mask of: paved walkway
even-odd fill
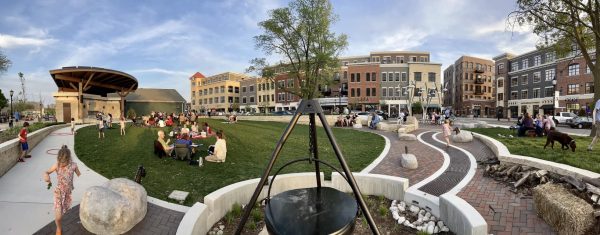
[[[58,150],[63,144],[74,150],[74,139],[70,132],[70,128],[66,127],[52,132],[31,151],[32,158],[26,159],[26,163],[19,163],[0,178],[0,219],[0,234],[32,234],[49,224],[53,224],[54,219],[53,200],[53,190],[47,190],[47,185],[43,180],[43,173],[55,163]],[[77,206],[81,201],[84,190],[92,186],[102,185],[107,179],[91,170],[79,160],[72,150],[73,161],[77,163],[82,174],[80,178],[75,176],[72,206]],[[178,211],[185,211],[185,207],[159,202],[149,196],[149,201],[164,205],[171,206]],[[164,215],[170,218],[173,213],[167,213],[159,212],[157,219]],[[66,226],[71,222],[77,223],[78,219],[68,220]],[[52,174],[51,179],[56,183],[56,174]],[[68,212],[78,215],[78,213],[70,212],[79,209],[74,207]],[[171,226],[169,231],[176,231],[176,227]],[[179,224],[180,218],[175,224]],[[149,213],[153,212],[149,208]]]
[[[511,187],[488,177],[483,177],[483,170],[478,168],[472,179],[457,192],[457,196],[461,197],[476,209],[484,218],[488,224],[489,234],[556,234],[536,213],[532,197],[522,197],[510,191]],[[387,132],[373,131],[389,137],[392,145],[388,154],[378,166],[373,169],[371,173],[391,175],[409,179],[411,186],[417,184],[434,173],[442,167],[444,159],[441,153],[431,147],[417,141],[407,142],[399,141],[395,133]],[[418,189],[426,191],[433,195],[440,195],[446,192],[448,188],[452,188],[458,184],[455,178],[462,178],[468,164],[464,161],[466,156],[458,148],[465,150],[473,156],[477,162],[484,161],[494,157],[493,152],[479,140],[475,139],[469,143],[451,143],[454,147],[446,151],[449,155],[449,161],[456,161],[461,160],[459,168],[452,168],[450,163],[445,173],[454,171],[463,173],[451,178],[449,174],[443,174]],[[430,131],[439,132],[441,126],[431,125],[420,125],[420,129],[413,134],[419,135],[423,133],[422,138],[425,142],[441,149],[445,148],[443,143],[438,142],[441,138]],[[399,157],[400,153],[404,153],[404,145],[409,146],[409,152],[415,154],[419,162],[419,168],[415,170],[408,170],[401,167]]]

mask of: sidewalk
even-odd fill
[[[82,174],[80,178],[75,176],[72,207],[80,203],[84,190],[89,187],[105,183],[107,179],[92,171],[80,161],[75,155],[73,151],[74,147],[74,139],[70,132],[70,128],[66,127],[55,131],[51,133],[30,152],[32,158],[26,159],[26,163],[19,163],[4,175],[0,179],[0,219],[0,234],[32,234],[50,222],[54,220],[53,199],[53,188],[47,190],[47,185],[43,180],[43,173],[55,163],[58,150],[63,144],[68,146],[72,150],[73,161],[77,163]],[[56,185],[56,174],[51,174],[51,180]]]

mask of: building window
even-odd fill
[[[255,97],[253,96],[252,96],[249,98],[249,102],[252,103],[256,102],[255,101]]]
[[[503,101],[504,100],[503,97],[503,93],[498,93],[497,96],[498,101]]]
[[[351,92],[350,97],[355,97],[355,89],[353,88],[350,89]]]
[[[407,73],[406,72],[402,72],[401,75],[402,75],[401,78],[403,82],[406,82],[407,80]]]
[[[220,99],[220,103],[225,103],[225,96],[221,96]]]
[[[511,71],[517,71],[518,69],[518,62],[515,62],[511,63]]]
[[[555,53],[553,52],[550,52],[546,53],[546,59],[545,63],[553,62],[555,59]]]
[[[522,90],[521,93],[521,97],[519,98],[524,99],[528,99],[528,91],[526,90]]]
[[[412,62],[417,62],[417,57],[416,56],[412,56]]]
[[[435,82],[436,80],[436,73],[434,73],[430,72],[429,74],[428,72],[428,81],[431,82]]]
[[[234,93],[239,94],[239,91],[240,93],[239,87],[234,87]]]
[[[574,76],[579,75],[579,64],[571,64],[570,66],[569,64],[568,71],[568,76]]]
[[[534,72],[533,75],[533,83],[537,83],[541,82],[541,72]]]
[[[289,79],[288,82],[288,87],[293,88],[294,86],[294,79]]]
[[[522,75],[521,78],[521,85],[527,85],[528,83],[528,75]]]
[[[271,89],[275,90],[273,89],[275,89],[275,85],[274,84],[276,83],[272,82],[270,83],[271,85]]]
[[[192,97],[195,97],[195,91],[192,91]]]
[[[533,97],[531,98],[540,98],[540,88],[534,88],[533,91]]]
[[[220,93],[225,93],[225,86],[221,86],[220,89]]]
[[[262,102],[262,100],[263,96],[258,96],[258,102]],[[260,85],[259,88],[260,90]]]
[[[586,74],[590,74],[591,73],[591,69],[590,68],[587,64],[586,62]],[[593,62],[591,63],[595,65],[595,61],[591,61]]]
[[[388,87],[388,96],[398,96],[397,93],[399,92],[395,91],[397,92],[394,92],[394,88],[390,87],[389,89]]]
[[[247,101],[246,97],[242,97],[242,103],[245,104],[247,103]]]
[[[264,84],[260,85],[262,84],[258,84],[257,87],[258,91],[260,91],[264,88]]]
[[[372,73],[371,74],[371,81],[375,82],[376,80],[376,73],[374,72]]]
[[[371,89],[370,88],[366,88],[366,95],[367,97],[371,96]]]
[[[568,86],[567,95],[578,94],[579,94],[579,84],[569,84]]]
[[[371,94],[372,96],[376,96],[376,88],[371,88]]]
[[[285,81],[284,80],[280,80],[279,82],[278,80],[278,87],[281,89],[285,88]]]
[[[246,92],[246,88],[244,85],[242,88],[242,93],[245,93]]]
[[[518,92],[516,91],[512,91],[511,94],[511,100],[517,100],[518,98]]]
[[[356,90],[356,94],[359,98],[361,95],[361,88],[357,88]]]
[[[387,95],[387,90],[388,89],[384,88],[382,90],[382,97],[386,97]]]
[[[528,59],[523,59],[522,62],[522,68],[524,69],[528,68]]]
[[[552,81],[554,79],[555,75],[555,69],[549,69],[545,71],[545,80],[548,81]]]
[[[566,106],[567,110],[571,111],[572,112],[576,112],[580,110],[580,105],[577,103],[573,103],[571,104],[567,104]]]
[[[356,73],[356,82],[360,82],[360,73]]]
[[[366,80],[367,82],[371,80],[370,78],[370,74],[368,71],[366,74]]]
[[[382,72],[382,81],[385,81],[383,82],[387,81],[387,73]]]
[[[594,93],[594,87],[593,82],[588,82],[587,84],[586,82],[585,89],[585,93],[589,94],[590,93]]]
[[[498,88],[502,88],[503,87],[504,79],[499,79],[498,82],[497,88],[498,86]]]
[[[400,73],[396,72],[395,74],[394,72],[394,80],[396,81],[400,81]]]
[[[545,87],[545,91],[544,93],[545,97],[553,97],[554,95],[554,88],[552,87]]]
[[[497,71],[498,69],[497,73],[499,73],[503,68],[504,70],[504,63],[501,63],[497,65]]]
[[[538,55],[534,57],[534,66],[537,66],[541,64],[541,55]]]
[[[419,72],[414,72],[414,77],[415,81],[421,81],[421,74],[423,73]]]
[[[402,93],[398,95],[400,96],[404,96],[408,95],[407,90],[407,88],[406,87],[402,87],[401,90],[397,91],[399,90],[395,91],[398,93],[398,92],[402,92]]]

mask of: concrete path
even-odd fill
[[[84,191],[89,187],[104,184],[107,179],[93,171],[78,159],[74,152],[74,137],[70,133],[70,128],[66,127],[52,132],[31,151],[32,158],[26,159],[26,163],[19,163],[8,172],[0,178],[0,219],[0,234],[32,234],[54,220],[53,199],[53,188],[47,190],[47,185],[43,180],[43,173],[55,163],[58,150],[62,145],[67,145],[72,152],[73,161],[77,163],[82,175],[74,178],[74,186],[72,208],[80,203]],[[149,197],[148,201],[182,212],[186,211],[187,207],[166,203]],[[52,173],[51,178],[52,182],[56,185],[56,174]]]

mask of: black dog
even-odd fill
[[[565,133],[561,133],[555,130],[551,130],[547,135],[547,141],[545,147],[544,145],[544,150],[550,143],[552,149],[554,145],[554,141],[557,141],[562,144],[561,149],[565,150],[569,150],[569,146],[571,148],[573,152],[575,152],[576,146],[575,140],[571,137]]]

